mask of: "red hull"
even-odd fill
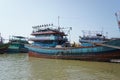
[[[30,51],[29,54],[30,57],[45,58],[58,59],[68,59],[81,60],[94,61],[108,61],[108,62],[112,59],[120,59],[120,50],[118,51],[111,52],[107,53],[98,54],[94,55],[94,54],[89,55],[91,54],[87,55],[81,55],[77,56],[69,55],[52,55],[40,54],[33,52]]]

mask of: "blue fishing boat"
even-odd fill
[[[109,41],[112,40],[105,37],[108,37],[103,35],[103,31],[92,31],[88,30],[90,31],[85,30],[81,31],[83,32],[83,36],[81,36],[83,37],[79,36],[79,41],[81,44],[81,46],[94,46],[96,45],[92,43],[104,43]]]
[[[9,42],[10,44],[7,50],[8,53],[27,53],[29,51],[27,50],[29,49],[25,48],[25,44],[28,44],[28,42],[26,38],[21,36],[12,36],[11,38],[10,36]]]
[[[101,35],[99,34],[97,34],[97,37],[93,38],[89,38],[89,40],[84,37],[80,37],[81,46],[75,46],[71,45],[67,38],[67,34],[64,32],[62,28],[58,27],[55,28],[53,25],[54,24],[45,24],[47,25],[33,26],[33,31],[31,35],[35,36],[29,39],[30,40],[34,42],[31,44],[26,45],[26,49],[27,47],[29,51],[29,56],[32,57],[48,58],[59,59],[66,59],[81,60],[85,60],[102,61],[110,61],[112,59],[120,59],[120,39],[107,39]],[[86,43],[90,45],[85,45]]]

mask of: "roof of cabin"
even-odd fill
[[[24,38],[26,37],[20,36],[13,36],[11,37],[20,38]]]
[[[63,32],[62,32],[55,30],[42,30],[40,31],[34,31],[36,32],[32,31],[34,32],[30,35],[36,35],[49,34],[59,34],[63,36],[65,36],[67,35]]]

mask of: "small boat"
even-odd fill
[[[92,38],[88,38],[91,40],[89,40],[84,37],[82,37],[80,41],[82,45],[80,46],[71,46],[70,42],[68,40],[67,35],[63,29],[59,27],[58,28],[54,28],[53,24],[45,24],[47,25],[33,26],[33,31],[31,35],[32,35],[35,37],[28,39],[34,42],[31,44],[26,45],[25,47],[28,48],[29,52],[29,56],[32,57],[48,58],[57,59],[68,59],[79,60],[96,61],[110,61],[112,59],[120,59],[120,39],[107,39],[101,35],[99,34],[97,34],[97,37]],[[83,46],[87,43],[87,44],[90,44],[86,46]],[[84,42],[85,44],[83,44]]]
[[[12,36],[9,40],[10,45],[9,46],[7,52],[10,53],[27,53],[29,51],[27,50],[29,49],[25,48],[25,44],[28,44],[28,42],[26,38],[21,36]]]
[[[9,44],[10,43],[3,43],[3,38],[1,37],[1,33],[0,35],[0,53],[5,53],[7,51]]]

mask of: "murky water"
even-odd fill
[[[30,59],[27,54],[23,54],[19,53],[20,54],[0,54],[0,80],[120,80],[120,63],[113,63],[95,62],[79,61],[75,60],[64,60],[50,59],[34,58],[30,57]]]

